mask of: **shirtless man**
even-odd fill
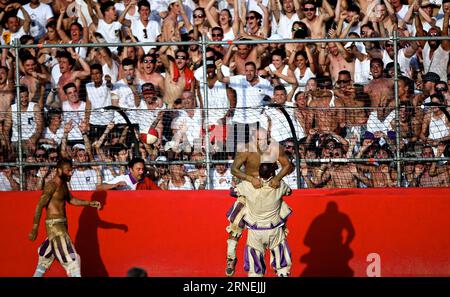
[[[341,43],[332,42],[328,42],[328,50],[323,43],[320,47],[319,58],[319,64],[322,68],[323,72],[327,73],[329,69],[329,74],[331,77],[334,84],[337,80],[339,71],[346,70],[350,72],[352,78],[354,77],[355,65],[355,61],[354,56],[350,53],[343,47]]]
[[[46,225],[47,237],[38,250],[39,258],[34,277],[42,277],[47,269],[50,267],[56,257],[66,271],[68,276],[73,277],[81,277],[80,268],[80,259],[70,238],[68,233],[66,213],[66,202],[73,205],[80,206],[89,206],[101,209],[101,203],[97,201],[86,201],[75,198],[69,193],[68,184],[70,180],[73,172],[72,161],[67,159],[63,159],[57,162],[57,174],[52,181],[46,184],[40,199],[37,205],[31,232],[29,234],[29,238],[32,242],[36,239],[41,216],[43,208],[46,207],[46,218],[45,223]]]
[[[449,173],[448,167],[447,163],[442,166],[437,166],[436,162],[431,162],[429,161],[424,163],[420,163],[415,166],[416,186],[421,187],[448,187],[450,178]],[[435,156],[433,149],[430,145],[425,145],[422,150],[421,156],[424,158],[434,158]],[[441,156],[444,146],[441,146],[438,150],[437,156]]]
[[[373,58],[370,62],[370,69],[373,78],[370,83],[364,86],[364,92],[368,94],[370,99],[371,105],[372,110],[369,116],[368,125],[372,125],[375,127],[384,125],[386,118],[391,112],[394,105],[394,81],[383,77],[383,70],[384,66],[383,61],[379,58]],[[369,132],[377,132],[375,130]],[[386,119],[390,122],[391,119]],[[380,125],[376,123],[379,121]],[[367,130],[370,130],[369,126]]]
[[[140,63],[144,66],[138,70],[138,74],[137,72],[137,77],[142,80],[146,83],[151,83],[158,89],[156,89],[162,97],[164,94],[164,78],[160,73],[155,72],[156,67],[156,62],[157,58],[156,55],[150,54],[145,54],[141,59]]]
[[[309,29],[311,33],[311,38],[325,38],[325,23],[330,19],[334,17],[334,12],[327,0],[322,0],[322,7],[321,7],[316,7],[316,3],[312,1],[307,1],[303,3],[303,11],[306,17],[300,20],[306,24]],[[316,14],[317,8],[319,8],[320,12],[318,16]]]
[[[366,186],[371,186],[372,182],[365,176],[360,172],[355,164],[347,163],[348,164],[340,163],[330,163],[330,165],[324,167],[323,175],[319,178],[321,179],[320,184],[331,183],[331,188],[357,188],[359,181],[363,182]],[[332,156],[334,158],[344,158],[343,150],[341,146],[337,145],[334,149],[333,147]]]
[[[236,75],[241,74],[245,74],[245,64],[250,61],[254,62],[256,64],[256,68],[259,69],[261,62],[261,55],[265,52],[266,48],[263,44],[253,45],[238,45],[230,46],[223,60],[223,65],[229,66],[233,70]]]
[[[345,106],[340,99],[335,97],[334,93],[332,90],[332,83],[330,77],[324,77],[318,80],[318,89],[312,92],[313,99],[309,106],[312,109],[309,115],[307,127],[317,128],[320,133],[324,133],[335,132],[339,134],[339,130],[345,126],[345,111],[342,109],[338,109]],[[315,127],[311,125],[315,121]]]
[[[233,176],[241,180],[250,182],[255,189],[262,188],[262,183],[259,177],[259,165],[264,162],[274,163],[279,162],[282,168],[279,173],[270,180],[269,187],[278,188],[283,177],[292,172],[293,167],[283,148],[273,139],[268,139],[267,131],[261,128],[253,131],[252,138],[249,143],[239,144],[237,153],[231,168],[231,172]],[[228,214],[230,224],[226,229],[229,234],[229,238],[227,241],[227,262],[226,275],[231,277],[234,273],[237,260],[236,255],[236,251],[237,243],[242,234],[243,228],[242,216],[246,201],[239,197],[230,210]],[[241,170],[243,164],[245,167],[245,172]]]
[[[44,106],[44,102],[45,86],[46,82],[50,80],[51,76],[47,74],[43,73],[39,73],[37,70],[37,63],[36,59],[32,56],[27,56],[23,61],[23,66],[25,71],[25,75],[20,78],[20,85],[27,85],[29,90],[30,102],[38,103],[41,110]]]
[[[71,82],[75,83],[75,84],[79,90],[81,85],[81,80],[89,76],[90,74],[90,68],[86,61],[80,57],[77,53],[73,53],[71,56],[69,52],[64,51],[60,55],[59,64],[61,75],[57,83],[57,89],[59,100],[60,98],[61,103],[67,100],[67,95],[64,93],[63,86]],[[76,61],[79,61],[82,67],[82,71],[74,71],[73,69]]]
[[[166,76],[164,82],[165,83],[164,88],[165,92],[163,98],[164,102],[168,105],[168,108],[172,108],[174,102],[177,98],[181,97],[182,91],[194,91],[195,83],[194,75],[192,71],[188,68],[187,64],[189,56],[187,52],[182,49],[178,49],[175,53],[174,61],[170,59],[166,52],[169,47],[167,46],[162,46],[160,50],[160,59],[164,66],[166,70]]]
[[[9,110],[11,105],[14,98],[14,88],[13,90],[14,85],[8,81],[8,68],[5,66],[0,66],[0,133],[1,147],[6,149],[3,151],[10,151],[10,149],[7,145],[9,144],[9,135],[5,134],[4,127],[5,122],[7,115],[8,110]]]
[[[364,108],[366,106],[366,102],[360,98],[357,93],[356,89],[352,82],[350,72],[346,70],[341,70],[338,75],[338,79],[336,83],[335,95],[341,100],[344,106],[352,109],[345,109],[345,120],[347,131],[347,139],[352,135],[357,135],[358,140],[363,133],[362,128],[366,125],[368,117]]]
[[[165,41],[181,41],[181,37],[179,27],[178,18],[181,14],[183,9],[181,1],[177,0],[170,0],[168,4],[168,12],[167,17],[165,17],[162,23],[161,31],[162,39]]]

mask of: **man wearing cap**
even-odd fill
[[[437,27],[433,26],[426,32],[423,28],[421,19],[416,12],[414,16],[416,31],[416,36],[429,36],[430,40],[421,40],[417,41],[423,49],[422,51],[424,70],[426,72],[433,72],[438,74],[441,80],[445,80],[448,72],[447,67],[449,60],[450,44],[450,40],[434,40],[433,37],[448,36],[449,20],[450,11],[447,10],[444,15],[443,27],[442,31]]]
[[[174,40],[181,41],[181,37],[180,32],[178,28],[178,16],[180,16],[182,11],[182,5],[183,5],[181,0],[169,0],[167,6],[168,4],[168,14],[164,19],[162,23],[161,33],[163,40],[168,41],[172,41]]]
[[[140,64],[143,67],[138,67],[137,77],[146,83],[152,83],[160,94],[162,97],[164,94],[164,78],[161,74],[156,72],[156,66],[157,58],[155,54],[146,54],[141,57]]]
[[[435,86],[440,80],[439,74],[432,72],[427,72],[422,79],[423,85],[422,89],[422,93],[415,95],[413,100],[413,104],[416,108],[416,116],[422,121],[424,114],[428,111],[429,107],[427,106],[421,106],[424,104],[430,103],[432,95],[436,94]]]
[[[80,165],[75,168],[73,172],[72,177],[70,181],[70,190],[86,190],[95,191],[97,186],[101,185],[102,181],[101,166],[95,166],[95,169],[88,167],[90,166]],[[88,153],[84,144],[77,143],[72,148],[77,151],[75,152],[74,161],[78,163],[85,163],[91,161],[89,155],[93,155]]]
[[[427,0],[423,0],[420,5],[420,7],[417,11],[423,19],[424,21],[422,25],[424,31],[428,31],[431,27],[435,25],[436,21],[436,19],[433,15],[435,10],[437,11],[441,6],[441,5],[435,3],[435,0],[431,0],[431,1]]]
[[[151,83],[144,83],[142,86],[142,92],[143,100],[139,107],[140,111],[139,112],[141,116],[139,116],[140,121],[139,123],[140,133],[147,133],[151,127],[155,128],[158,132],[159,135],[162,135],[163,129],[163,124],[162,120],[164,112],[163,110],[165,109],[162,102],[162,99],[158,97],[154,85]],[[159,137],[157,143],[154,145],[159,145],[161,142],[161,137]]]
[[[226,84],[219,81],[216,72],[215,57],[206,58],[207,85],[208,111],[208,118],[207,120],[208,128],[214,129],[215,126],[219,125],[223,125],[227,123],[227,119],[231,116],[232,109],[236,104],[234,96],[229,95],[230,90]],[[200,100],[200,108],[206,108],[203,73],[196,71],[195,73],[198,84],[196,84],[197,88],[197,93]],[[224,75],[229,76],[229,68],[225,66],[222,66],[222,70],[227,73]]]

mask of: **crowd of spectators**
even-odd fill
[[[299,177],[295,171],[284,179],[295,189],[298,177],[302,188],[339,187],[396,187],[398,178],[405,187],[450,186],[450,167],[445,158],[449,158],[450,122],[449,62],[450,39],[436,40],[436,36],[449,36],[450,0],[278,0],[160,0],[156,1],[66,0],[0,0],[1,45],[12,45],[16,38],[24,45],[71,44],[94,43],[94,47],[20,47],[18,70],[15,63],[17,53],[13,47],[1,49],[0,84],[0,163],[16,162],[20,156],[24,163],[24,190],[39,190],[55,175],[55,169],[50,164],[62,157],[70,157],[74,162],[92,164],[76,166],[70,185],[72,190],[93,190],[120,175],[127,174],[127,162],[138,156],[148,163],[146,174],[162,189],[204,189],[208,187],[205,164],[207,150],[213,161],[209,180],[211,189],[228,189],[238,181],[232,177],[229,167],[236,152],[236,143],[247,140],[250,127],[257,125],[267,130],[272,140],[280,143],[295,165],[295,142],[287,118],[291,120],[301,157]],[[391,37],[395,31],[400,37],[429,36],[428,40],[403,40],[398,43],[398,103],[394,95],[394,45],[392,41],[346,42],[344,38]],[[19,168],[12,166],[0,166],[0,190],[19,189]],[[203,37],[210,41],[227,41],[226,45],[209,45],[204,54],[199,44],[171,46],[152,45],[130,46],[130,42],[165,42],[198,41]],[[147,133],[152,128],[158,132],[158,140],[150,145],[142,141],[139,134]],[[339,38],[342,42],[314,42],[284,43],[281,41],[312,39]],[[408,161],[401,162],[401,177],[397,177],[397,153]],[[259,41],[254,44],[234,44],[242,40]],[[288,117],[272,103],[284,107]],[[442,158],[442,160],[420,160],[420,158]],[[110,42],[118,46],[101,46]],[[211,142],[205,143],[207,133]],[[399,106],[396,120],[396,101]]]

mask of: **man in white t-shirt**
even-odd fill
[[[111,94],[112,98],[112,105],[122,107],[120,108],[128,109],[127,114],[131,123],[136,124],[140,122],[138,109],[141,104],[141,87],[144,82],[136,77],[135,72],[135,68],[134,61],[128,58],[127,58],[122,61],[122,67],[124,75],[124,78],[120,80],[115,83]],[[125,122],[121,116],[117,114],[115,118],[115,123],[124,124]]]
[[[211,185],[210,189],[219,190],[228,190],[232,187],[232,183],[233,177],[230,168],[227,167],[227,164],[215,164],[214,166],[214,170],[210,170],[210,179]]]
[[[32,0],[27,4],[22,7],[28,12],[31,21],[30,34],[37,42],[46,32],[46,26],[49,21],[53,20],[54,15],[50,6],[50,5],[44,3],[40,3],[40,0]],[[20,19],[25,20],[24,16],[21,10],[19,10],[17,15]]]
[[[87,166],[82,165],[78,166],[74,169],[70,183],[71,190],[81,190],[92,191],[96,190],[96,187],[102,183],[101,167],[97,166],[93,169]],[[88,154],[86,150],[86,146],[82,144],[78,143],[73,146],[73,149],[77,149],[74,161],[82,163],[88,162]]]
[[[222,61],[218,60],[217,63],[218,71],[217,75],[220,82],[228,84],[233,89],[236,91],[236,107],[232,121],[234,126],[227,145],[235,145],[240,142],[247,142],[249,136],[250,126],[258,125],[261,120],[262,107],[268,103],[265,99],[270,97],[273,93],[273,89],[269,81],[257,75],[257,68],[254,62],[252,61],[245,63],[245,75],[238,75],[227,77],[224,76],[221,69],[222,65]]]
[[[100,33],[103,37],[108,43],[121,43],[120,34],[120,30],[122,26],[121,22],[116,21],[117,17],[113,1],[107,1],[102,3],[100,9],[103,15],[103,18],[97,14],[98,20],[94,18],[93,23],[96,29],[96,32]],[[117,54],[117,47],[108,47],[114,54]]]
[[[5,8],[3,12],[0,12],[2,16],[1,20],[5,22],[5,28],[8,30],[3,30],[1,41],[1,45],[8,45],[12,43],[14,39],[18,39],[22,36],[30,33],[30,29],[31,21],[30,17],[28,13],[19,3],[15,2],[15,3],[8,4]],[[24,18],[23,26],[20,25],[20,20],[18,17],[13,11],[18,9],[21,11]]]
[[[139,18],[134,18],[130,20],[125,19],[125,16],[131,6],[132,2],[126,7],[119,19],[122,24],[131,28],[132,34],[141,42],[155,42],[157,37],[161,33],[160,25],[156,21],[150,20],[150,11],[151,13],[150,3],[146,0],[141,0],[138,4],[138,8]],[[143,46],[144,52],[147,53],[150,49],[156,46]]]
[[[129,173],[117,176],[103,184],[97,186],[97,190],[109,190],[113,189],[122,190],[136,190],[138,183],[143,182],[144,178],[144,171],[145,161],[140,158],[133,158],[128,162]]]
[[[221,61],[218,61],[217,65],[218,67],[218,71],[217,75],[220,82],[227,84],[236,91],[236,108],[233,119],[233,122],[237,123],[248,124],[259,122],[261,118],[261,114],[265,96],[271,96],[273,93],[273,89],[269,81],[257,75],[257,69],[254,62],[247,62],[245,65],[245,75],[238,75],[227,77],[224,76],[221,69],[222,65]]]
[[[92,82],[86,84],[87,97],[86,98],[86,122],[88,122],[90,126],[89,130],[91,139],[94,137],[99,138],[105,130],[107,125],[113,120],[115,114],[111,111],[106,111],[102,109],[111,105],[111,89],[112,85],[108,86],[108,83],[103,80],[102,66],[99,64],[93,64],[91,67],[91,76]]]

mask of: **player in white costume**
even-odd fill
[[[247,228],[249,229],[245,251],[244,262],[244,268],[248,273],[248,277],[262,277],[266,271],[266,267],[264,257],[266,249],[270,249],[270,261],[271,265],[276,272],[278,276],[288,276],[292,262],[290,249],[286,240],[286,234],[285,225],[287,218],[291,213],[291,209],[283,201],[282,197],[291,194],[291,190],[282,180],[278,188],[269,187],[269,182],[275,176],[276,163],[261,163],[259,170],[259,175],[262,181],[262,187],[256,190],[250,182],[244,181],[237,185],[236,189],[238,197],[245,197],[246,205],[243,219]]]
[[[259,167],[261,163],[266,162],[274,163],[279,162],[282,168],[278,174],[269,181],[269,186],[275,189],[280,186],[282,178],[293,170],[293,166],[278,143],[272,139],[267,131],[262,128],[257,128],[251,132],[251,138],[248,143],[238,144],[238,152],[232,165],[231,171],[234,177],[247,182],[256,189],[262,188],[262,182],[259,176]],[[245,212],[245,197],[241,196],[236,201],[227,213],[227,217],[230,222],[226,229],[229,234],[227,242],[227,260],[226,275],[231,276],[234,274],[237,261],[236,254],[237,243],[242,234],[243,229],[245,226],[243,219]],[[242,166],[245,166],[245,171],[240,170]],[[232,188],[231,195],[236,197]]]

